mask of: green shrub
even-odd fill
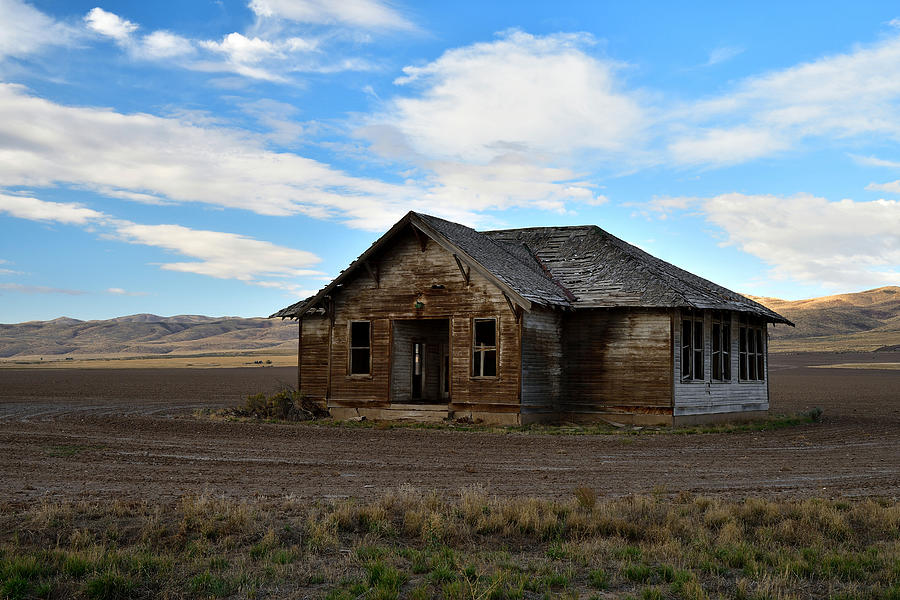
[[[85,587],[85,592],[88,597],[94,600],[124,600],[132,597],[136,583],[121,575],[111,572],[106,572],[88,581]]]

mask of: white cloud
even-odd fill
[[[739,55],[744,52],[743,48],[732,46],[725,46],[716,48],[710,52],[706,65],[707,66],[713,66],[727,61]]]
[[[254,64],[273,56],[279,56],[280,52],[273,43],[256,37],[248,38],[239,33],[235,32],[225,36],[221,42],[208,41],[200,42],[204,47],[225,54],[229,61],[236,63]]]
[[[130,37],[131,33],[138,29],[138,25],[120,17],[114,13],[108,12],[96,6],[88,12],[84,19],[88,28],[101,35],[112,38],[119,42],[126,42]]]
[[[14,283],[0,283],[0,291],[7,291],[28,294],[52,294],[75,295],[83,295],[89,292],[80,290],[56,288],[52,287],[27,285]]]
[[[30,5],[18,0],[0,0],[0,60],[9,57],[21,58],[39,51],[48,46],[61,45],[68,45],[77,39],[78,35],[77,31],[66,24],[58,22]]]
[[[161,30],[157,30],[148,35],[143,37],[138,50],[147,58],[158,59],[170,58],[187,55],[194,53],[195,49],[191,41],[185,38],[169,32]]]
[[[856,163],[867,166],[882,167],[894,169],[900,169],[900,161],[895,161],[883,159],[873,156],[864,156],[853,154],[848,154]]]
[[[270,37],[233,32],[223,36],[221,40],[193,40],[165,30],[158,30],[143,36],[134,35],[140,25],[98,7],[91,10],[84,18],[87,28],[101,35],[114,39],[133,59],[167,61],[170,66],[197,71],[214,73],[223,72],[234,73],[247,78],[282,83],[294,83],[289,75],[300,72],[329,73],[370,70],[375,67],[366,60],[338,56],[333,52],[323,52],[320,46],[323,39],[337,39],[341,36],[330,35],[321,38],[305,37],[285,32],[283,27],[260,27],[258,23],[252,29],[268,33]]]
[[[322,260],[311,252],[281,246],[239,234],[195,229],[173,224],[145,225],[115,218],[74,203],[50,202],[31,197],[0,195],[0,213],[7,213],[17,218],[82,226],[100,231],[101,237],[164,249],[197,260],[186,262],[161,263],[161,269],[192,273],[224,279],[236,279],[251,284],[273,287],[277,281],[259,282],[256,278],[321,278],[325,273],[309,268]],[[107,289],[107,293],[123,295],[143,295],[143,292],[130,292],[116,287]],[[296,285],[284,282],[279,287]],[[0,275],[8,270],[0,269]]]
[[[253,117],[262,125],[270,129],[266,137],[276,143],[286,145],[299,140],[308,131],[316,128],[316,124],[305,124],[297,121],[296,116],[300,111],[293,105],[269,99],[262,99],[244,103],[241,106],[245,113]]]
[[[284,277],[288,276],[303,277],[319,275],[323,273],[306,268],[319,262],[320,258],[310,252],[283,247],[237,234],[193,229],[178,225],[143,225],[129,223],[119,225],[116,229],[116,236],[123,241],[163,248],[199,260],[190,262],[178,262],[161,264],[161,269],[194,273],[225,279],[235,279],[251,282],[255,277],[266,276]]]
[[[881,191],[886,193],[895,194],[900,194],[900,180],[880,184],[872,183],[866,186],[866,189],[872,191]]]
[[[688,103],[664,116],[672,129],[668,135],[672,161],[678,163],[726,164],[746,161],[794,147],[809,138],[829,138],[833,140],[864,136],[870,139],[875,136],[894,141],[900,139],[900,35],[895,35],[875,44],[857,47],[846,53],[827,56],[807,63],[745,79],[729,93],[703,101]]]
[[[697,199],[708,220],[722,228],[728,236],[727,242],[761,259],[772,267],[774,276],[819,284],[838,289],[856,289],[896,284],[900,279],[900,201],[879,200],[868,202],[857,202],[848,199],[831,202],[823,198],[805,194],[786,197],[771,195],[749,195],[730,193],[707,199]]]
[[[409,20],[385,3],[377,0],[251,0],[249,7],[259,17],[283,19],[296,22],[318,24],[337,24],[365,28],[411,30],[416,28]]]
[[[743,162],[787,149],[789,144],[786,140],[778,138],[776,132],[762,128],[737,127],[730,129],[714,129],[695,132],[692,136],[679,139],[670,145],[668,151],[678,163],[702,164],[714,163],[723,164],[730,164]]]
[[[467,223],[480,211],[526,205],[562,211],[567,202],[598,203],[601,199],[583,175],[614,156],[624,162],[633,145],[638,144],[647,117],[636,99],[621,90],[616,75],[619,65],[590,55],[586,50],[594,41],[586,34],[561,34],[541,37],[510,30],[494,41],[450,50],[426,66],[406,67],[397,84],[413,91],[413,95],[387,100],[381,113],[370,118],[357,134],[371,141],[371,149],[390,159],[411,162],[424,172],[428,189],[424,199],[456,210]]]
[[[103,213],[72,203],[61,203],[45,201],[31,197],[0,194],[0,214],[5,213],[17,218],[47,222],[55,222],[65,224],[83,225],[106,217]]]
[[[467,211],[469,215],[459,215],[466,221],[478,220],[477,213],[484,210],[498,210],[527,205],[546,210],[563,211],[567,202],[574,201],[589,204],[600,204],[603,197],[594,193],[589,183],[577,180],[574,173],[566,169],[547,167],[529,162],[516,155],[502,156],[486,165],[475,165],[449,161],[427,163],[432,173],[430,177],[430,185],[424,199],[438,205],[451,206],[458,211]]]
[[[111,12],[95,7],[85,15],[84,20],[88,29],[103,36],[112,38],[134,58],[150,60],[161,60],[187,56],[196,52],[193,42],[186,38],[165,30],[157,30],[141,37],[132,35],[140,26]]]
[[[177,118],[166,118],[145,114],[123,114],[107,109],[68,107],[28,95],[21,86],[0,83],[0,121],[4,134],[0,139],[0,181],[7,186],[42,187],[60,185],[77,186],[108,194],[138,194],[146,201],[198,202],[277,216],[304,214],[319,218],[339,218],[368,229],[379,230],[403,214],[421,197],[421,190],[414,185],[393,185],[370,179],[353,177],[320,162],[291,153],[266,151],[264,137],[221,127],[192,125]]]
[[[617,64],[590,56],[583,49],[592,42],[587,35],[563,34],[540,37],[513,30],[493,42],[449,50],[429,65],[404,68],[405,76],[396,80],[399,85],[420,86],[424,90],[416,97],[398,98],[389,103],[387,113],[378,121],[394,126],[417,152],[428,156],[485,161],[510,151],[567,153],[588,149],[612,151],[624,149],[636,136],[645,122],[643,113],[636,100],[620,90],[615,76]]]
[[[113,287],[107,289],[106,292],[113,295],[138,297],[141,296],[146,296],[149,294],[146,292],[138,292],[128,291],[122,288]]]

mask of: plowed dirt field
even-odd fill
[[[59,370],[55,369],[0,369],[0,502],[118,498],[172,501],[185,494],[207,493],[237,497],[292,495],[299,498],[376,497],[403,484],[450,494],[475,483],[500,496],[568,497],[578,486],[590,486],[603,495],[685,491],[737,498],[748,496],[900,496],[900,371],[885,369],[812,368],[826,363],[900,362],[900,353],[772,356],[770,381],[772,413],[795,413],[818,405],[825,409],[823,422],[768,432],[684,435],[549,435],[241,423],[195,418],[196,409],[233,406],[249,393],[270,390],[294,379],[293,368]]]

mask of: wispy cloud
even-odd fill
[[[257,16],[265,18],[278,18],[301,23],[322,24],[338,24],[367,29],[382,29],[415,30],[416,26],[407,18],[386,3],[376,0],[344,0],[337,2],[326,0],[251,0],[249,7]]]
[[[379,230],[415,206],[423,207],[421,190],[413,185],[392,185],[375,179],[354,177],[315,160],[291,153],[266,150],[266,137],[235,129],[199,125],[180,119],[141,114],[124,114],[104,109],[65,106],[32,96],[21,86],[0,83],[0,122],[4,123],[3,159],[0,163],[0,180],[4,185],[37,187],[70,185],[147,202],[198,202],[276,216],[304,214],[319,218],[337,218],[356,226]],[[71,208],[67,213],[72,220],[91,218],[90,209]],[[8,194],[7,210],[18,210],[15,197]]]
[[[115,287],[111,287],[106,290],[106,292],[113,295],[122,296],[128,296],[137,297],[150,295],[146,292],[141,292],[129,291],[122,288]]]
[[[258,21],[250,28],[254,33],[230,32],[217,39],[192,39],[167,30],[156,30],[146,34],[139,34],[140,25],[97,6],[84,16],[86,28],[97,35],[112,39],[134,59],[163,61],[170,66],[211,73],[232,73],[246,78],[281,83],[298,83],[291,78],[295,73],[329,73],[372,70],[374,66],[369,61],[344,54],[339,47],[341,36],[295,30],[291,22],[362,26],[369,20],[374,28],[407,28],[399,14],[377,2],[362,0],[336,3],[300,2],[283,3],[275,0],[251,3]],[[387,27],[393,21],[395,27]]]
[[[84,224],[104,217],[103,213],[87,208],[75,203],[62,203],[43,201],[27,196],[0,194],[0,213],[5,213],[14,217],[36,221],[53,222],[68,224]]]
[[[27,285],[15,283],[0,283],[0,292],[4,291],[16,293],[29,294],[58,294],[74,296],[89,294],[89,292],[82,290],[69,289],[41,286]]]
[[[299,277],[318,276],[324,273],[307,268],[320,262],[320,258],[313,253],[284,247],[238,234],[194,229],[178,225],[142,225],[131,223],[123,223],[116,226],[115,236],[123,241],[162,248],[197,260],[186,262],[162,263],[161,269],[199,274],[224,279],[235,279],[252,283],[256,277]]]
[[[900,139],[900,35],[894,35],[874,44],[854,47],[851,51],[824,57],[810,62],[744,79],[729,92],[709,99],[686,103],[662,118],[671,131],[666,135],[670,158],[675,164],[682,163],[717,166],[744,162],[798,147],[803,141],[814,138],[839,143],[846,139],[862,137],[894,141]]]
[[[88,227],[109,239],[159,248],[195,260],[160,263],[160,269],[198,274],[223,279],[235,279],[250,284],[273,287],[275,281],[298,278],[311,278],[318,281],[325,273],[310,268],[320,262],[320,257],[310,252],[281,246],[239,234],[195,229],[173,224],[147,225],[124,220],[71,203],[50,202],[31,197],[0,195],[0,212],[24,219]],[[107,288],[107,293],[123,295],[137,295],[142,293],[128,292],[121,288]],[[285,281],[280,285],[292,290],[295,284]]]
[[[759,258],[772,267],[772,277],[819,284],[836,289],[855,289],[897,284],[900,276],[900,201],[880,200],[865,202],[849,200],[832,201],[808,194],[787,196],[729,193],[707,198],[684,197],[676,198],[658,198],[648,205],[664,218],[685,210],[699,211],[707,220],[721,228],[726,235],[726,243]]]
[[[865,156],[853,154],[848,155],[858,164],[867,166],[880,167],[895,169],[900,169],[900,161],[888,160],[873,156]]]
[[[733,46],[724,46],[713,49],[710,53],[705,66],[714,66],[728,61],[744,52],[744,48]]]
[[[41,51],[49,47],[71,45],[79,39],[80,33],[76,28],[52,18],[28,4],[19,0],[0,0],[0,61],[7,57],[21,58]]]

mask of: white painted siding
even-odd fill
[[[768,410],[768,381],[767,330],[764,336],[764,353],[765,381],[739,382],[739,329],[740,325],[737,313],[731,313],[731,382],[712,381],[711,351],[712,311],[703,311],[704,331],[704,381],[681,382],[681,323],[682,315],[679,311],[675,311],[674,341],[673,345],[674,359],[674,417],[682,416],[760,411]]]

